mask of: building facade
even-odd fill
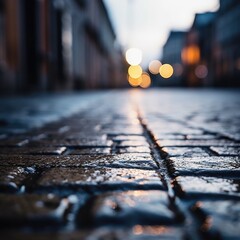
[[[227,0],[229,1],[220,0],[220,8],[218,13],[218,17],[216,23],[216,40],[215,40],[218,45],[215,54],[215,61],[216,63],[215,67],[216,77],[215,86],[240,86],[240,29],[239,25],[240,13],[240,2],[237,0]]]
[[[215,24],[217,13],[215,12],[205,12],[207,13],[196,14],[192,26],[186,35],[186,39],[184,47],[182,51],[182,59],[184,67],[184,71],[183,76],[185,79],[185,85],[190,87],[211,86],[213,85],[215,75],[214,70],[214,53],[216,45],[215,40]]]
[[[101,0],[88,1],[86,0],[0,0],[0,23],[1,27],[0,34],[0,64],[1,88],[2,92],[47,91],[119,87],[125,84],[123,72],[124,66],[124,60],[120,49],[116,47],[116,37],[109,18],[106,8]]]
[[[176,40],[178,39],[177,35],[171,32],[167,41],[163,49],[163,55],[162,59],[163,63],[167,62],[174,66],[177,58],[181,63],[183,68],[182,77],[182,82],[176,82],[175,77],[170,78],[168,82],[175,86],[179,86],[179,83],[183,86],[196,87],[208,86],[209,87],[240,87],[240,28],[238,23],[240,18],[240,0],[220,0],[220,9],[216,12],[209,12],[196,14],[192,25],[185,35],[181,40]],[[178,59],[181,54],[181,60]]]
[[[163,64],[166,63],[172,65],[174,69],[174,73],[170,80],[162,79],[160,79],[160,85],[163,86],[180,86],[184,83],[182,83],[183,80],[182,75],[183,67],[181,57],[182,50],[185,44],[186,32],[180,31],[171,31],[167,40],[163,48],[163,52],[161,60]]]

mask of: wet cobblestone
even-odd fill
[[[34,97],[31,103],[31,97],[14,101],[5,99],[0,102],[0,120],[5,123],[0,129],[0,234],[2,239],[88,239],[132,239],[136,240],[151,239],[184,239],[188,240],[223,239],[239,239],[240,219],[239,207],[240,201],[240,162],[239,155],[240,143],[239,112],[240,100],[238,91],[190,90],[152,90],[143,92],[135,91],[84,93],[77,95]]]

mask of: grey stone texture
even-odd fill
[[[240,201],[240,161],[239,157],[240,145],[240,114],[238,110],[240,105],[239,91],[231,90],[166,90],[88,92],[69,95],[41,96],[6,99],[0,102],[0,123],[4,121],[4,126],[0,125],[0,239],[61,239],[128,239],[132,240],[155,239],[239,239],[240,219],[239,207]]]

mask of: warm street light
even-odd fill
[[[140,64],[142,60],[142,51],[140,49],[136,48],[131,48],[127,50],[125,55],[126,59],[127,62],[131,65],[135,66]]]

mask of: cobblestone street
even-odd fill
[[[84,92],[79,94],[4,98],[0,101],[0,239],[62,239],[137,239],[240,239],[240,233],[240,97],[240,92],[236,90],[194,90],[168,89],[143,91],[136,89],[127,91]]]

